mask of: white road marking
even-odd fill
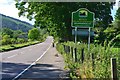
[[[52,45],[52,43],[51,43],[47,50],[34,62],[29,66],[20,73],[15,77],[11,80],[16,80],[18,78],[25,72],[34,65],[35,65],[37,61],[41,59],[50,48]]]
[[[11,58],[17,56],[17,54],[13,55],[6,58]]]

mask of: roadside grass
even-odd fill
[[[8,51],[20,48],[25,47],[27,46],[36,44],[42,42],[40,41],[32,41],[28,42],[19,44],[14,44],[4,45],[2,46],[1,44],[0,48],[0,52]]]
[[[50,36],[47,34],[48,33],[44,34],[42,38],[39,40],[34,41],[30,41],[23,43],[15,44],[1,45],[0,43],[0,52],[3,52],[12,50],[16,49],[21,48],[32,45],[43,42],[46,40],[47,36]]]
[[[93,63],[91,59],[89,58],[88,57],[89,53],[88,55],[87,45],[85,44],[77,44],[77,52],[78,62],[76,62],[75,63],[74,58],[72,58],[70,53],[66,53],[64,49],[64,45],[68,46],[75,47],[74,42],[66,42],[62,43],[58,43],[56,47],[59,52],[64,56],[66,64],[65,68],[70,70],[70,78],[75,79],[80,78],[78,79],[91,78],[89,79],[98,78],[110,78],[111,71],[109,70],[111,70],[110,65],[110,58],[116,58],[117,60],[118,77],[120,77],[120,67],[119,60],[120,56],[119,58],[120,54],[120,47],[116,48],[117,47],[104,46],[91,44],[90,47],[91,45],[90,49],[90,53],[94,54],[94,65],[93,67]],[[84,61],[85,62],[81,63],[81,49],[84,48],[85,58],[84,56]]]

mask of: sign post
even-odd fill
[[[88,52],[90,52],[90,28],[89,26],[89,31],[88,42]]]
[[[75,45],[77,44],[77,27],[75,27]],[[75,47],[76,47],[77,46],[75,46]]]
[[[82,29],[87,28],[89,29],[88,32],[88,51],[90,51],[90,40],[91,30],[90,30],[93,26],[94,28],[94,15],[95,17],[94,13],[85,8],[79,8],[81,9],[76,10],[78,11],[72,12],[72,18],[71,25],[74,29],[75,27],[75,45],[77,41],[77,30],[80,28],[84,28]]]

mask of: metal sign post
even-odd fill
[[[75,45],[74,52],[75,62],[77,62],[77,27],[75,27]]]
[[[76,48],[77,40],[77,27],[75,27],[75,46]]]
[[[89,26],[88,35],[89,33],[88,40],[88,53],[90,53],[90,28]]]

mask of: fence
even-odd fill
[[[84,60],[85,60],[85,53],[84,53],[84,48],[81,49],[81,54],[80,57],[78,58],[78,55],[77,55],[77,48],[74,47],[71,47],[66,45],[63,45],[64,46],[64,51],[65,51],[65,53],[67,53],[67,54],[71,54],[71,56],[73,61],[78,62],[80,61],[81,63],[84,63]],[[112,78],[112,80],[118,80],[119,79],[119,75],[118,75],[119,73],[118,70],[120,70],[120,69],[117,68],[117,62],[116,62],[116,58],[111,58],[111,61],[110,62],[111,62],[111,78]],[[91,54],[92,66],[93,67],[93,71],[95,66],[95,55],[94,54]],[[80,59],[79,59],[80,58]]]

